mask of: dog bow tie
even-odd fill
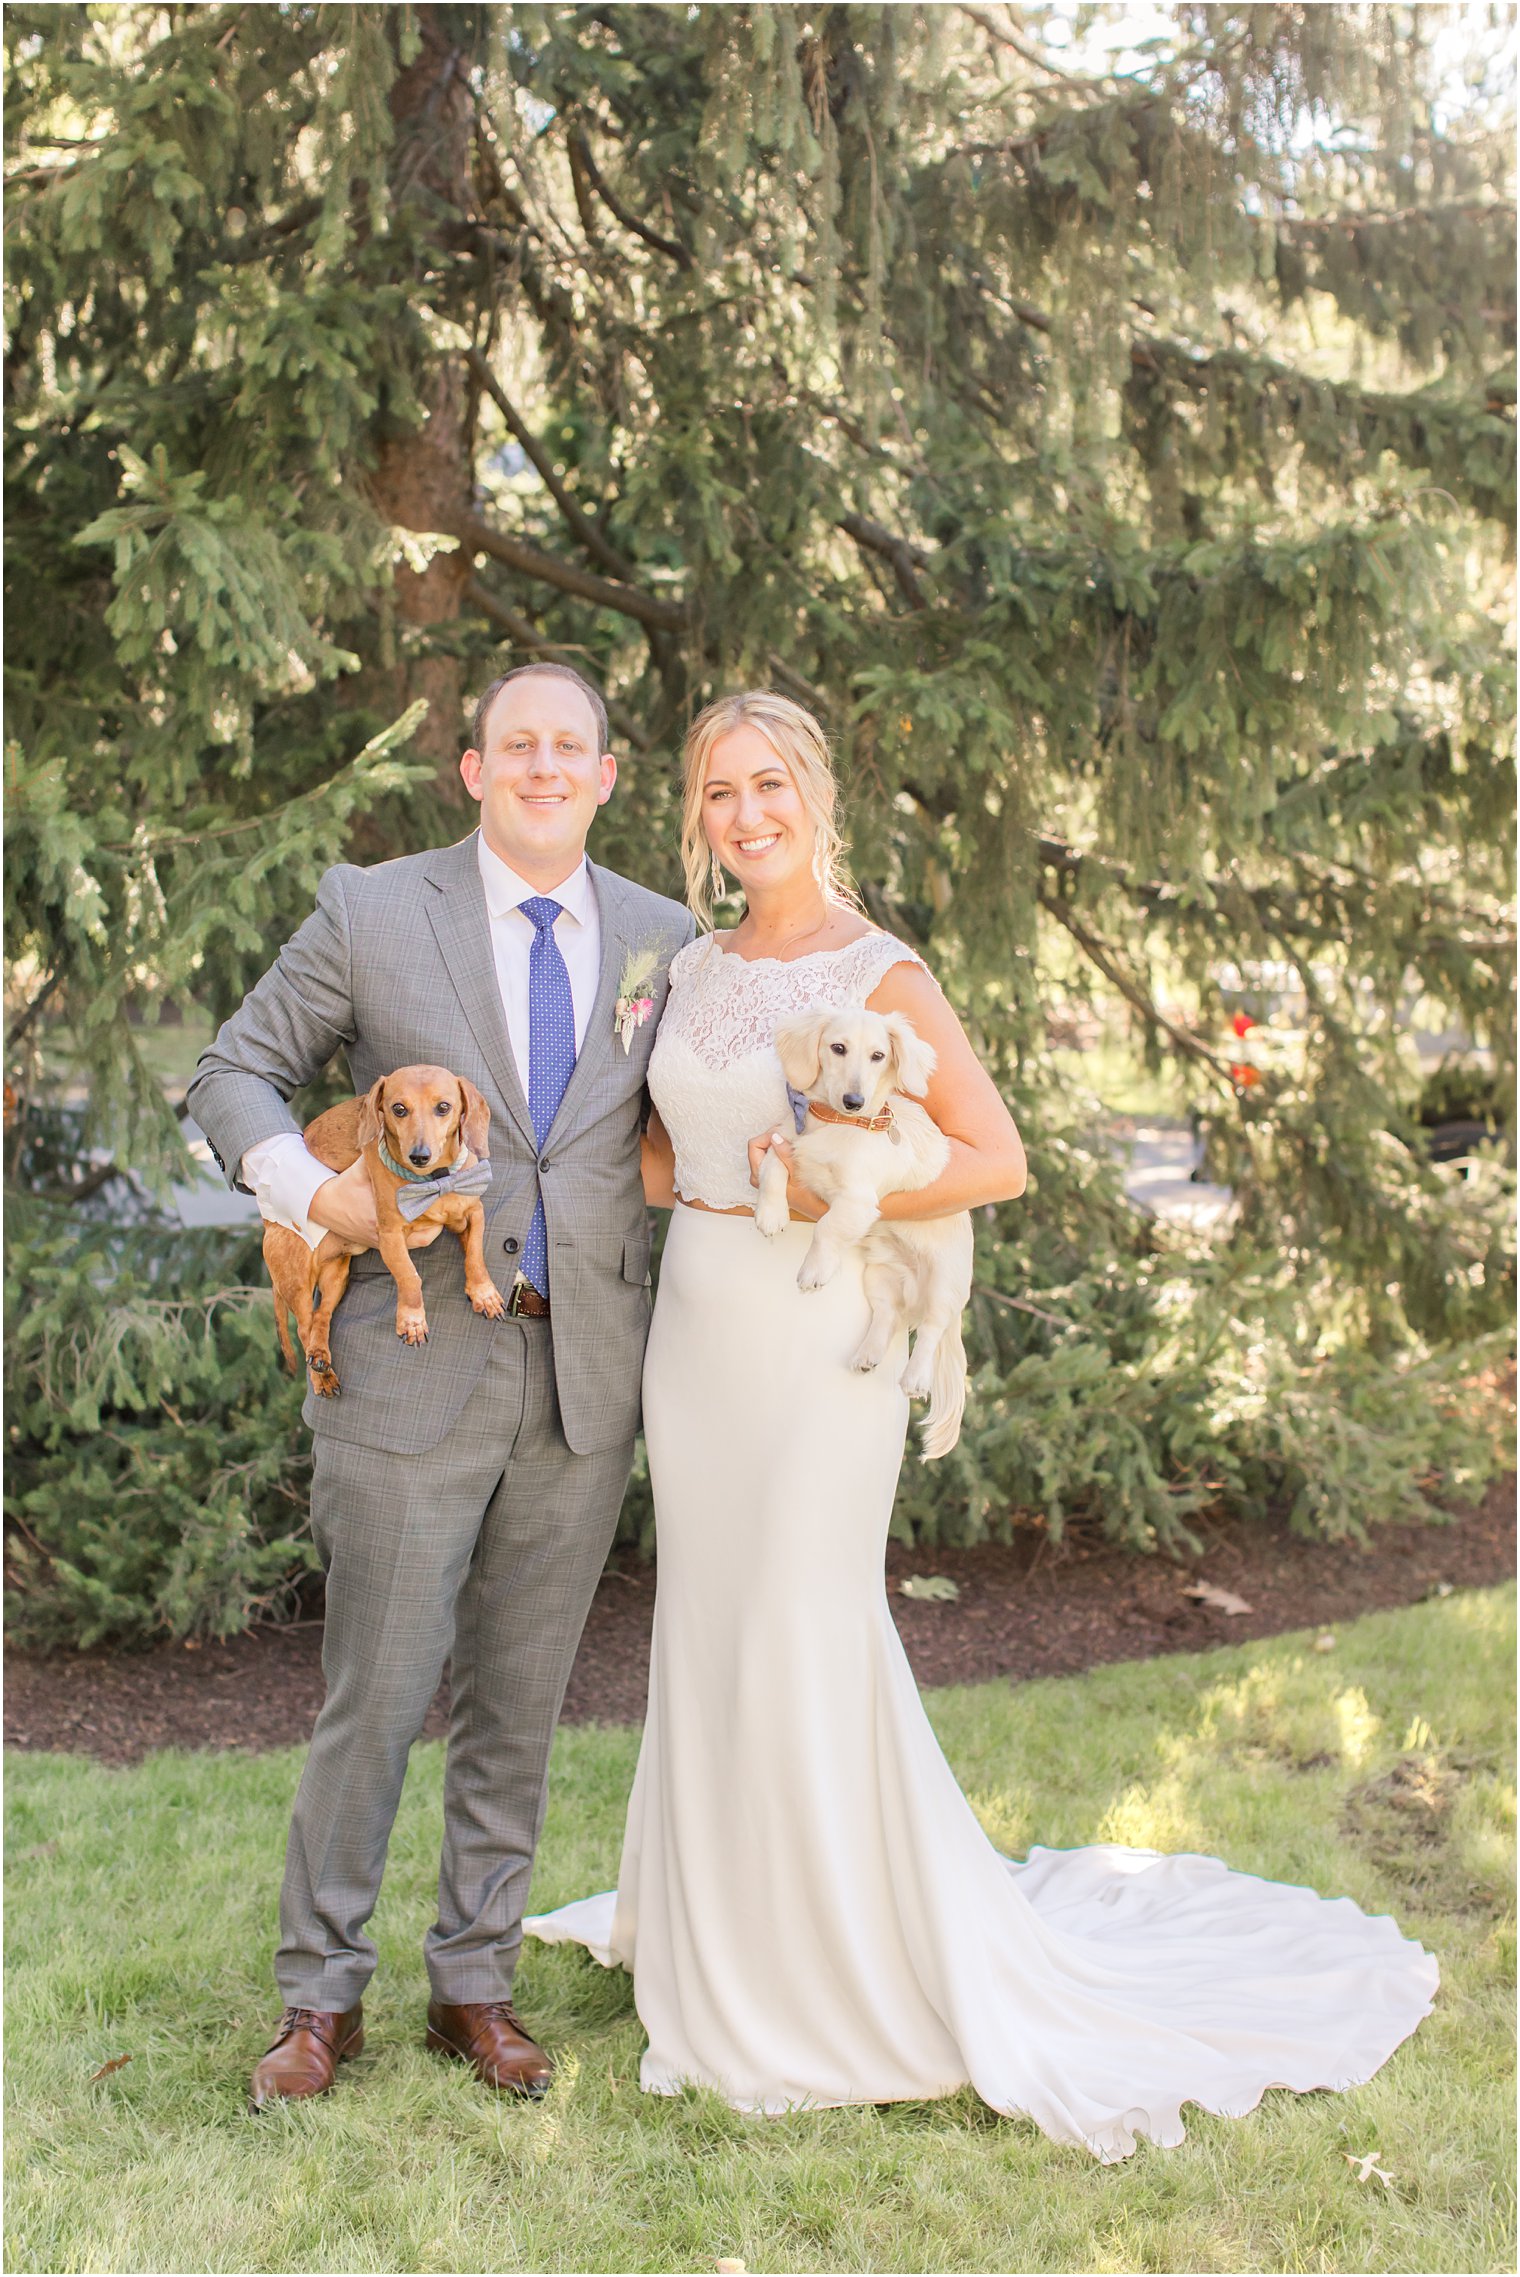
[[[492,1173],[489,1161],[481,1160],[469,1166],[456,1168],[444,1174],[419,1180],[408,1177],[397,1190],[396,1203],[399,1214],[408,1223],[414,1221],[436,1200],[453,1194],[472,1195],[484,1192],[491,1182]]]

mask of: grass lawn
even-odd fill
[[[416,1749],[375,1925],[382,1966],[366,2008],[370,2046],[326,2102],[248,2116],[243,2086],[277,2008],[268,1980],[285,1822],[300,1758],[164,1755],[128,1772],[61,1757],[13,1756],[8,1775],[8,2269],[31,2271],[703,2271],[730,2255],[756,2271],[1490,2271],[1512,2268],[1512,1688],[1515,1593],[1508,1587],[1361,1619],[1322,1654],[1306,1634],[1013,1687],[998,1682],[929,1696],[941,1741],[990,1833],[1006,1849],[1107,1839],[1218,1852],[1235,1865],[1388,1910],[1440,1955],[1444,1981],[1435,2012],[1370,2085],[1347,2095],[1273,2096],[1243,2122],[1191,2113],[1188,2143],[1107,2169],[962,2095],[937,2103],[756,2120],[701,2094],[670,2102],[637,2092],[640,2035],[627,1980],[569,1949],[527,1948],[519,2003],[560,2059],[557,2084],[540,2107],[496,2100],[422,2050],[421,1934],[433,1914],[442,1749]],[[534,1903],[546,1907],[611,1882],[637,1734],[595,1727],[562,1730]],[[1395,2181],[1359,2180],[1344,2155],[1375,2150]]]

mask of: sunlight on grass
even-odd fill
[[[1195,1849],[1392,1914],[1440,1955],[1444,1984],[1434,2013],[1369,2085],[1344,2096],[1274,2094],[1244,2122],[1190,2112],[1187,2144],[1106,2169],[959,2094],[937,2103],[753,2120],[704,2092],[668,2102],[636,2091],[641,2036],[627,1979],[568,1948],[528,1948],[519,2000],[560,2060],[542,2107],[500,2102],[423,2051],[420,1941],[435,1904],[442,1749],[416,1749],[374,1929],[381,1956],[365,2054],[324,2104],[247,2116],[243,2084],[276,2012],[269,1979],[275,1900],[299,1752],[247,1759],[165,1755],[124,1773],[76,1759],[18,1756],[9,1760],[8,2254],[11,2270],[684,2271],[733,2256],[760,2270],[1489,2270],[1512,2265],[1513,1589],[1470,1594],[1341,1626],[1328,1654],[1306,1634],[1013,1687],[998,1682],[928,1696],[940,1739],[993,1839],[1012,1850],[1109,1838]],[[638,1734],[584,1727],[560,1732],[535,1907],[612,1883]],[[1344,2154],[1378,2149],[1395,2187],[1359,2183]]]

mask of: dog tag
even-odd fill
[[[895,1146],[902,1144],[900,1129],[894,1119],[890,1126],[889,1134],[890,1142]]]

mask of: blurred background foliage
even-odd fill
[[[715,691],[769,683],[817,708],[838,747],[855,873],[872,916],[924,950],[1020,1117],[1034,1169],[1027,1198],[980,1224],[969,1423],[952,1459],[906,1470],[895,1525],[925,1541],[1081,1519],[1144,1546],[1179,1545],[1195,1513],[1287,1506],[1302,1527],[1340,1535],[1480,1482],[1498,1455],[1494,1377],[1511,1321],[1514,356],[1513,9],[1385,6],[1006,6],[36,6],[6,9],[8,1343],[11,1620],[38,1642],[218,1632],[290,1610],[309,1567],[298,1387],[282,1377],[247,1232],[190,1236],[150,1199],[188,1171],[177,1114],[195,1048],[305,914],[324,865],[413,851],[471,826],[456,768],[470,696],[509,662],[565,656],[606,684],[623,777],[592,843],[597,858],[677,893],[675,777],[685,723]],[[1111,1112],[1128,1101],[1190,1119],[1234,1205],[1214,1228],[1148,1216],[1125,1195]],[[623,1538],[650,1541],[646,1487],[635,1478]],[[1452,1045],[1432,1079],[1416,1030]]]

